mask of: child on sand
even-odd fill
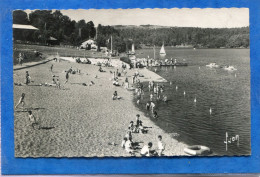
[[[125,144],[125,149],[128,153],[132,154],[133,152],[133,148],[132,143],[133,143],[131,138],[128,138]]]
[[[69,78],[69,74],[70,70],[68,71],[67,71],[65,76],[66,78],[66,80],[64,84],[66,84],[68,82]]]
[[[140,152],[142,156],[148,156],[148,158],[151,154],[150,150],[151,151],[152,144],[153,146],[152,142],[149,142],[148,145],[144,145],[142,149],[141,148],[141,152]]]
[[[132,121],[131,121],[128,127],[129,131],[134,132],[135,130],[134,122]]]
[[[28,111],[28,114],[29,120],[32,124],[30,125],[35,129],[37,125],[36,119],[34,115],[33,116],[32,111]]]
[[[125,148],[125,143],[127,142],[127,138],[125,136],[121,144],[122,149],[123,148]]]
[[[58,78],[56,81],[56,86],[59,90],[61,87],[59,80]]]
[[[125,138],[128,138],[126,139],[132,138],[132,134],[131,131],[127,131],[127,134],[126,132]]]
[[[139,127],[139,133],[144,133],[142,134],[147,133],[147,130],[145,130],[142,124],[142,122],[140,122]]]
[[[17,108],[21,103],[23,108],[25,104],[24,100],[25,96],[25,95],[23,92],[16,106],[14,107]]]
[[[26,71],[26,80],[25,84],[27,85],[31,82],[31,78],[28,71]]]
[[[112,97],[113,100],[120,99],[121,99],[120,95],[119,97],[117,91],[115,91]]]
[[[165,149],[165,145],[162,141],[162,137],[160,134],[158,137],[158,156],[162,156],[162,153]]]
[[[55,76],[53,76],[52,80],[52,84],[56,85],[57,84],[55,80]]]

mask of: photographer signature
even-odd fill
[[[226,141],[225,139],[224,144],[226,144],[226,152],[228,149],[228,144],[231,144],[236,142],[237,143],[237,147],[239,147],[239,135],[232,136],[230,137],[228,136],[228,132],[226,132]]]

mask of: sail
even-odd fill
[[[164,44],[163,44],[160,51],[160,54],[166,54],[164,47]]]
[[[133,43],[132,46],[132,53],[135,53],[135,48]]]

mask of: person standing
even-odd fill
[[[66,78],[66,80],[64,84],[66,84],[68,82],[69,78],[69,71],[67,71],[65,76]]]
[[[23,59],[23,54],[21,53],[20,52],[18,58],[18,62],[22,67],[22,63],[24,58]]]
[[[158,137],[158,156],[162,156],[162,153],[165,149],[165,145],[162,141],[162,137],[160,134]]]
[[[25,84],[27,85],[31,82],[31,78],[28,71],[26,71],[26,77],[25,81],[26,79]]]
[[[151,112],[154,112],[155,105],[152,101],[150,104],[151,110]]]

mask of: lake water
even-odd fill
[[[204,145],[210,147],[213,151],[215,155],[248,155],[251,153],[250,124],[250,50],[248,49],[180,49],[166,48],[167,55],[162,58],[159,55],[159,49],[156,50],[157,58],[161,59],[168,58],[175,58],[179,60],[185,59],[189,66],[185,67],[179,67],[175,68],[170,66],[166,67],[157,67],[157,73],[170,82],[165,83],[164,95],[167,95],[169,101],[165,104],[163,101],[155,102],[157,111],[159,116],[158,120],[153,119],[150,114],[145,109],[145,104],[149,99],[147,83],[144,83],[145,87],[145,94],[138,108],[145,112],[154,122],[168,133],[180,135],[172,137],[189,145]],[[206,65],[215,61],[219,65],[233,65],[238,71],[227,71],[221,68],[213,69],[205,67]],[[137,50],[137,57],[153,57],[153,49]],[[239,142],[235,138],[228,143],[227,148],[224,142],[226,139],[226,133],[228,133],[228,139],[239,135]],[[197,103],[193,102],[196,96]],[[210,114],[210,107],[212,110],[212,114]],[[156,68],[150,68],[152,71]],[[179,88],[176,90],[176,85]],[[184,90],[186,94],[184,97]]]

